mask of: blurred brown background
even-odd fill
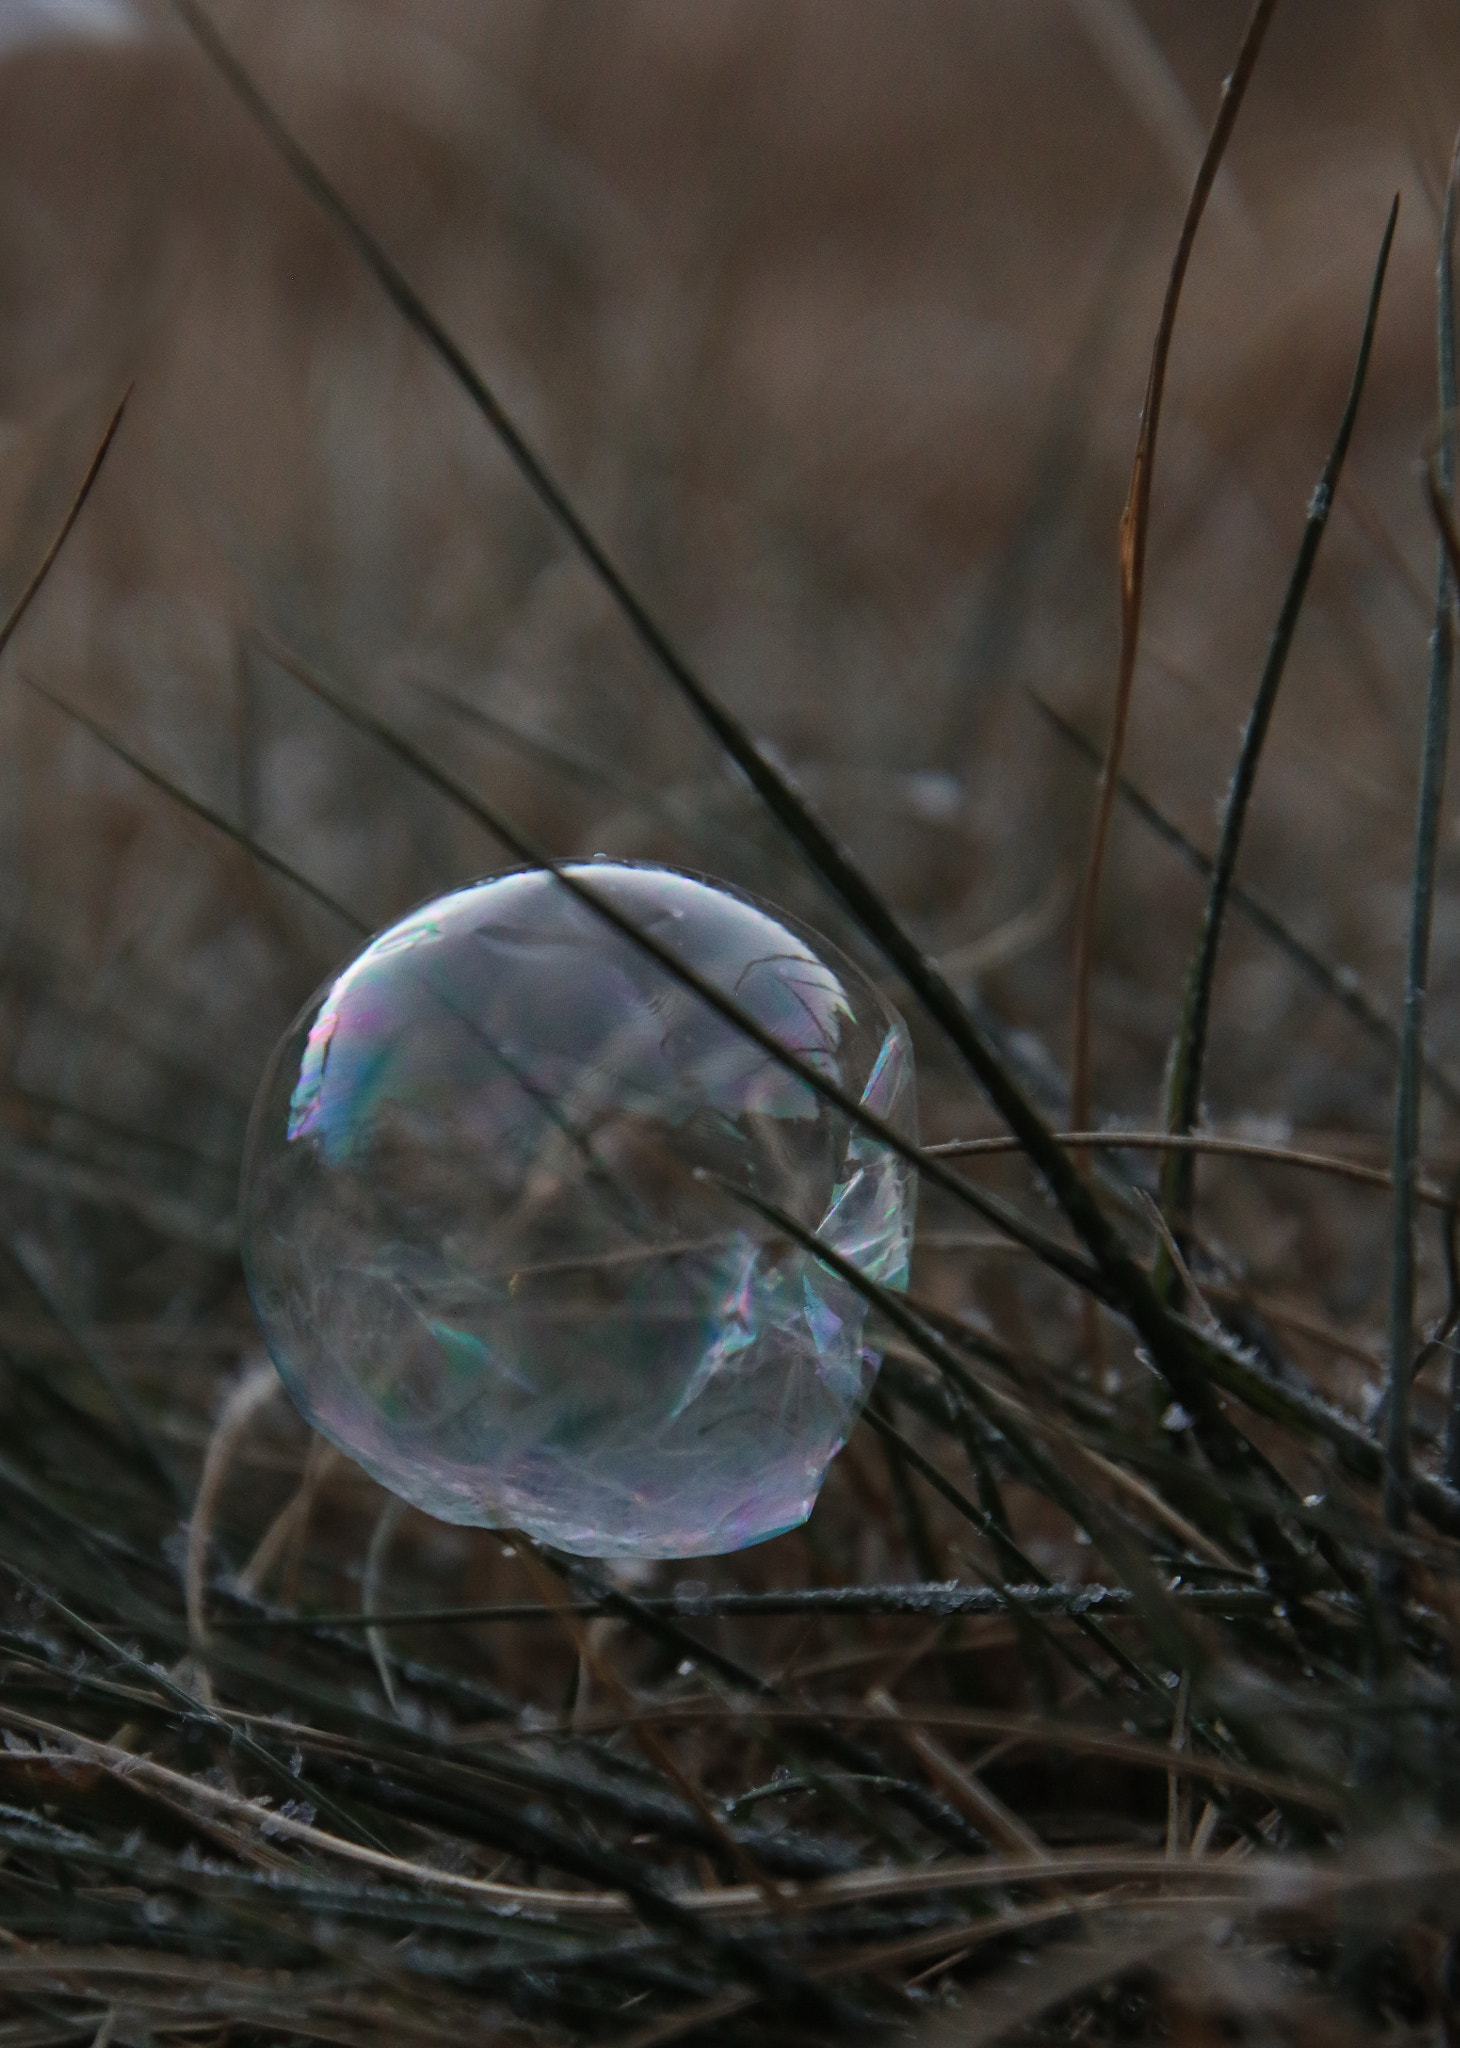
[[[481,366],[714,688],[788,764],[930,946],[1008,1022],[1066,1059],[1072,898],[1089,826],[1090,773],[1030,707],[1031,684],[1103,741],[1116,659],[1115,539],[1152,331],[1190,175],[1247,14],[1246,0],[492,0],[254,0],[213,10],[262,84]],[[312,905],[191,820],[22,686],[21,670],[85,707],[149,761],[378,924],[424,895],[505,863],[499,851],[311,701],[249,642],[265,626],[454,766],[557,850],[660,856],[735,878],[846,934],[528,496],[491,437],[240,112],[166,8],[0,6],[0,512],[6,594],[24,582],[122,388],[137,390],[96,499],[14,651],[0,697],[0,835],[11,1226],[37,1234],[97,1309],[173,1300],[191,1253],[81,1229],[68,1145],[137,1213],[226,1234],[242,1120],[268,1045],[348,941]],[[1148,615],[1128,760],[1134,777],[1204,846],[1348,376],[1388,200],[1403,194],[1398,240],[1360,426],[1280,703],[1244,857],[1244,879],[1392,1009],[1397,1000],[1433,548],[1416,467],[1433,414],[1436,208],[1460,104],[1460,24],[1442,0],[1283,0],[1197,249],[1177,336],[1155,491]],[[1268,1117],[1304,1133],[1381,1139],[1390,1113],[1387,1062],[1237,924],[1225,948],[1208,1087],[1213,1118]],[[1127,816],[1114,841],[1096,986],[1096,1107],[1149,1122],[1200,896],[1191,875]],[[1315,1231],[1307,1196],[1250,1174],[1228,1226],[1259,1271],[1299,1269],[1332,1315],[1377,1315],[1382,1212],[1360,1205],[1336,1235]],[[1448,828],[1437,931],[1434,1039],[1459,1056],[1456,838]],[[981,1128],[979,1108],[927,1045],[929,1135]]]

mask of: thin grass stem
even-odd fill
[[[1119,531],[1121,642],[1110,738],[1097,789],[1095,815],[1076,929],[1071,1072],[1071,1123],[1081,1128],[1090,1122],[1090,991],[1095,925],[1114,803],[1124,751],[1138,653],[1150,519],[1151,490],[1166,377],[1178,308],[1196,236],[1275,9],[1276,0],[1256,0],[1231,73],[1223,84],[1216,117],[1196,173],[1170,269],[1154,342],[1130,483]]]
[[[1060,1131],[1058,1140],[1069,1150],[1119,1151],[1124,1149],[1225,1157],[1319,1173],[1383,1191],[1392,1189],[1393,1177],[1389,1170],[1341,1157],[1205,1131],[1171,1132],[1110,1129],[1094,1131]],[[940,1142],[923,1148],[932,1156],[951,1157],[1003,1156],[1022,1150],[1012,1138],[997,1136]],[[1452,1195],[1434,1183],[1421,1180],[1416,1185],[1416,1200],[1445,1211],[1451,1207]]]
[[[1391,1236],[1383,1516],[1388,1529],[1402,1532],[1408,1516],[1411,1461],[1411,1394],[1415,1353],[1415,1223],[1419,1157],[1423,1051],[1435,885],[1449,739],[1455,581],[1449,547],[1454,528],[1456,376],[1453,269],[1457,195],[1460,191],[1460,139],[1457,135],[1446,189],[1437,274],[1437,352],[1440,437],[1427,477],[1431,504],[1439,529],[1435,621],[1431,639],[1416,817],[1400,1052],[1395,1087],[1392,1170],[1394,1181]],[[1380,1594],[1392,1624],[1397,1625],[1404,1578],[1402,1561],[1393,1556],[1380,1567]]]
[[[1263,749],[1307,591],[1342,474],[1365,384],[1400,205],[1396,194],[1387,219],[1372,280],[1355,367],[1335,438],[1312,496],[1301,542],[1268,650],[1229,789],[1200,933],[1187,975],[1180,1018],[1169,1064],[1166,1123],[1173,1136],[1184,1137],[1194,1129],[1199,1117],[1215,973],[1226,910]],[[1195,1183],[1195,1152],[1187,1147],[1169,1151],[1162,1174],[1162,1207],[1179,1246],[1189,1234]],[[1158,1266],[1158,1285],[1173,1298],[1179,1285],[1169,1257]]]
[[[1325,960],[1267,905],[1234,879],[1229,892],[1229,906],[1277,950],[1322,995],[1344,1012],[1373,1044],[1397,1061],[1400,1040],[1397,1026],[1364,988],[1352,968]],[[1200,848],[1128,776],[1119,778],[1119,794],[1132,813],[1199,875],[1209,883],[1215,866],[1212,857]],[[1032,688],[1026,694],[1050,725],[1088,766],[1098,771],[1102,757],[1099,750],[1079,729]],[[1426,1080],[1449,1109],[1460,1112],[1460,1082],[1427,1051],[1423,1063]]]

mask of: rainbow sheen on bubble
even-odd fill
[[[522,1529],[554,1547],[592,1556],[676,1557],[728,1552],[804,1521],[873,1381],[863,1296],[699,1170],[774,1202],[884,1286],[906,1286],[915,1189],[906,1165],[546,871],[498,876],[428,904],[379,935],[309,1004],[272,1057],[252,1116],[240,1202],[244,1267],[261,1328],[287,1387],[310,1422],[397,1494],[446,1521]],[[792,919],[728,887],[662,867],[594,861],[568,871],[751,1016],[780,1043],[909,1137],[916,1135],[912,1056],[903,1020],[855,965]]]

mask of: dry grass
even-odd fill
[[[1157,1207],[1164,1072],[1206,884],[1129,803],[1117,803],[1092,960],[1092,1123],[1072,1149],[1142,1272],[1168,1263],[1198,1374],[1181,1392],[1100,1258],[1098,1340],[1041,1247],[1087,1256],[957,1054],[666,682],[465,399],[162,7],[134,37],[0,50],[0,517],[7,600],[25,586],[124,387],[136,390],[93,497],[5,658],[0,703],[4,1078],[0,1085],[0,2045],[781,2041],[1452,2041],[1460,2030],[1457,1497],[1444,1482],[1451,1340],[1447,1202],[1460,1159],[1460,845],[1448,816],[1440,840],[1424,1110],[1411,1496],[1382,1517],[1394,1076],[1436,539],[1419,467],[1434,420],[1437,214],[1460,103],[1460,28],[1438,0],[1282,0],[1197,241],[1170,356],[1125,775],[1204,852],[1344,400],[1386,210],[1402,199],[1371,369],[1262,760],[1215,983],[1193,1228],[1171,1235]],[[268,93],[486,376],[698,675],[829,823],[1054,1129],[1067,1120],[1074,908],[1089,839],[1094,773],[1031,693],[1103,748],[1119,661],[1116,536],[1151,343],[1192,170],[1248,12],[1244,0],[922,0],[914,16],[881,0],[256,0],[215,11]],[[891,1305],[882,1389],[805,1529],[737,1557],[607,1574],[404,1513],[288,1410],[250,1325],[230,1224],[242,1123],[268,1047],[314,985],[363,929],[505,859],[480,820],[411,768],[413,748],[553,855],[608,850],[716,871],[803,913],[888,977],[918,1035],[925,1132],[946,1170],[1019,1211],[1024,1244],[926,1182],[911,1309]],[[347,724],[262,650],[261,633],[294,650],[401,742]]]

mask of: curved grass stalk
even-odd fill
[[[1089,999],[1095,921],[1133,690],[1142,612],[1153,471],[1167,369],[1177,313],[1195,239],[1273,14],[1277,0],[1256,0],[1234,66],[1222,89],[1217,115],[1194,181],[1172,262],[1153,347],[1130,483],[1119,529],[1121,640],[1111,734],[1097,790],[1094,822],[1076,932],[1072,1027],[1071,1122],[1081,1128],[1089,1122]]]
[[[1337,1156],[1239,1138],[1210,1131],[1179,1133],[1115,1129],[1061,1132],[1056,1135],[1068,1149],[1101,1151],[1146,1150],[1170,1154],[1223,1156],[1319,1173],[1385,1191],[1393,1188],[1393,1175],[1382,1168]],[[931,1155],[946,1157],[998,1156],[1019,1150],[1015,1141],[1006,1136],[947,1141],[925,1147]],[[1416,1200],[1444,1210],[1451,1206],[1452,1197],[1445,1189],[1421,1180],[1416,1183]]]

